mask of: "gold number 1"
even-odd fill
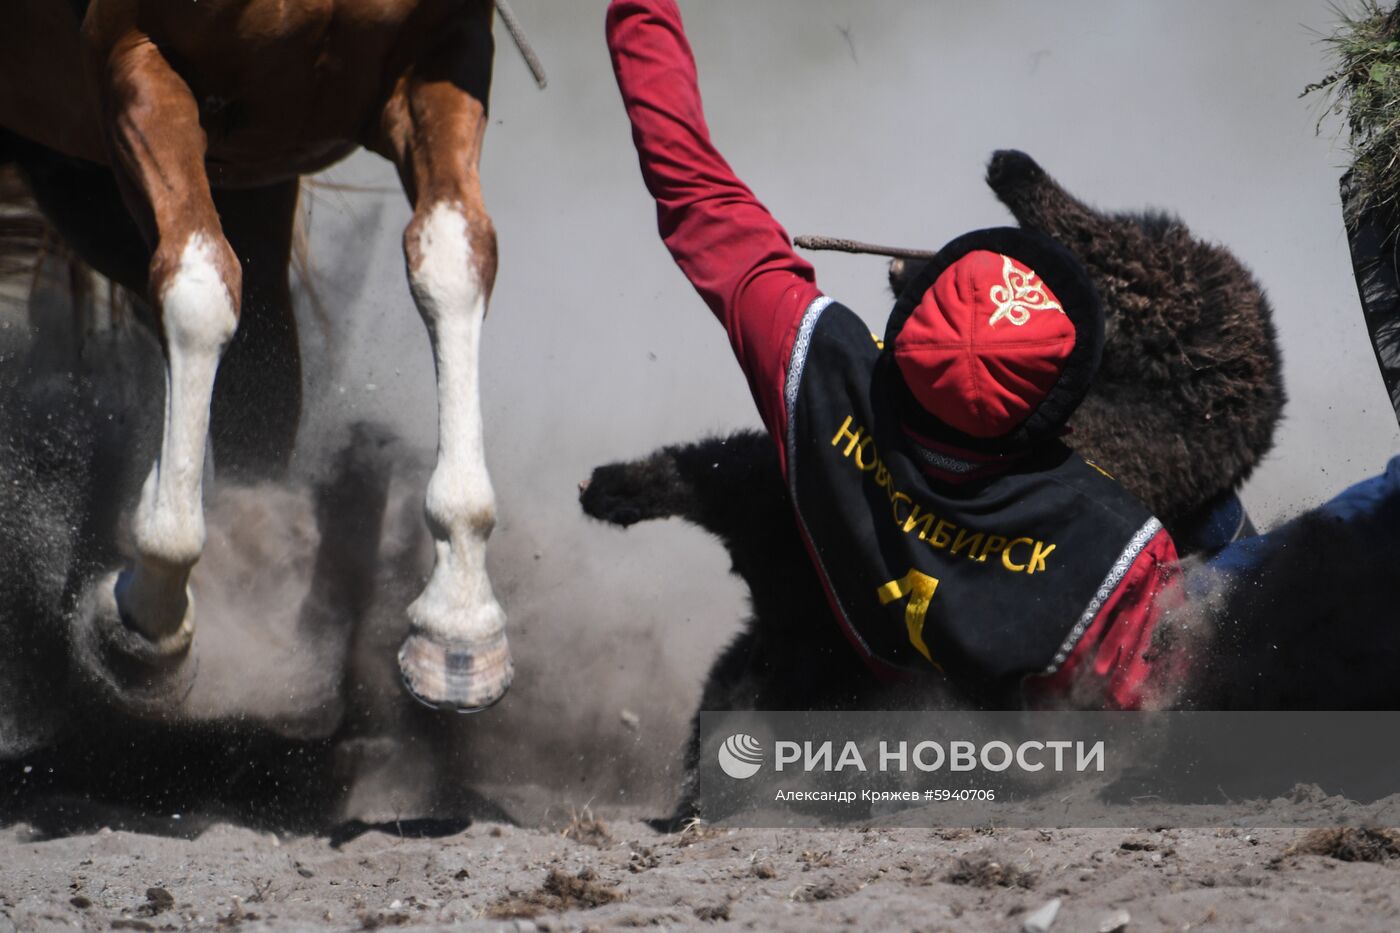
[[[908,596],[909,600],[904,613],[910,643],[942,674],[943,667],[933,660],[922,635],[929,606],[939,584],[939,580],[912,568],[904,577],[887,583],[879,587],[877,593],[882,606]]]

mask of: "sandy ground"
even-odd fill
[[[1350,847],[1297,830],[772,830],[705,828],[663,836],[623,812],[540,829],[486,821],[435,839],[371,830],[351,838],[287,836],[216,822],[192,838],[103,828],[92,834],[48,838],[23,822],[0,831],[0,918],[22,931],[76,927],[89,930],[286,929],[462,928],[487,930],[742,927],[752,929],[870,928],[924,930],[1018,930],[1050,900],[1061,902],[1052,930],[1395,929],[1400,920],[1394,841]],[[1299,854],[1299,842],[1333,854]]]

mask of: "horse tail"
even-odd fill
[[[0,295],[23,298],[48,245],[53,241],[53,232],[24,183],[17,165],[0,163]]]
[[[133,313],[132,303],[139,299],[120,285],[105,279],[71,250],[40,209],[25,180],[24,172],[17,163],[6,161],[0,137],[0,304],[27,304],[34,288],[41,284],[51,298],[69,306],[78,317],[86,319],[96,315],[106,320],[101,324],[89,319],[78,322],[81,330],[102,329],[124,323]],[[298,210],[293,233],[291,264],[297,280],[299,294],[306,300],[313,319],[325,334],[331,333],[330,314],[317,287],[318,274],[310,255],[310,212]],[[313,193],[317,187],[336,188],[341,186],[302,179],[302,194]]]
[[[106,281],[68,246],[40,208],[28,184],[23,168],[0,155],[0,314],[26,319],[34,340],[34,348],[49,364],[65,368],[78,364],[86,335],[97,330],[108,330],[123,323],[130,313],[130,298],[121,287]]]

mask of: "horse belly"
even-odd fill
[[[251,149],[225,147],[217,151],[211,150],[206,159],[206,169],[211,185],[216,188],[247,188],[262,187],[292,178],[320,171],[347,157],[358,147],[357,143],[341,140],[329,140],[318,144],[293,148],[279,147],[258,147]]]
[[[92,98],[84,81],[78,19],[70,5],[49,0],[0,0],[0,126],[28,139],[65,154],[98,162],[106,161]]]
[[[402,35],[402,20],[420,5],[416,0],[369,3],[374,15],[367,15],[363,0],[303,0],[299,3],[207,0],[171,18],[171,27],[158,42],[196,96],[207,137],[211,179],[217,186],[263,184],[321,169],[348,154],[358,145],[366,127],[376,125],[383,105],[386,63]]]
[[[208,141],[207,160],[211,182],[217,186],[244,186],[271,183],[291,176],[319,171],[349,154],[358,146],[364,126],[376,124],[379,107],[378,88],[357,76],[349,80],[307,69],[266,87],[245,84],[239,97],[227,98],[211,93],[200,98],[201,120]]]

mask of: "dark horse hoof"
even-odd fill
[[[174,633],[154,641],[126,625],[117,606],[116,589],[119,574],[113,571],[94,580],[82,595],[70,620],[72,661],[82,679],[110,703],[126,713],[142,718],[163,718],[175,712],[187,698],[194,683],[197,664],[190,652],[193,635],[194,603],[191,595],[185,617]]]

